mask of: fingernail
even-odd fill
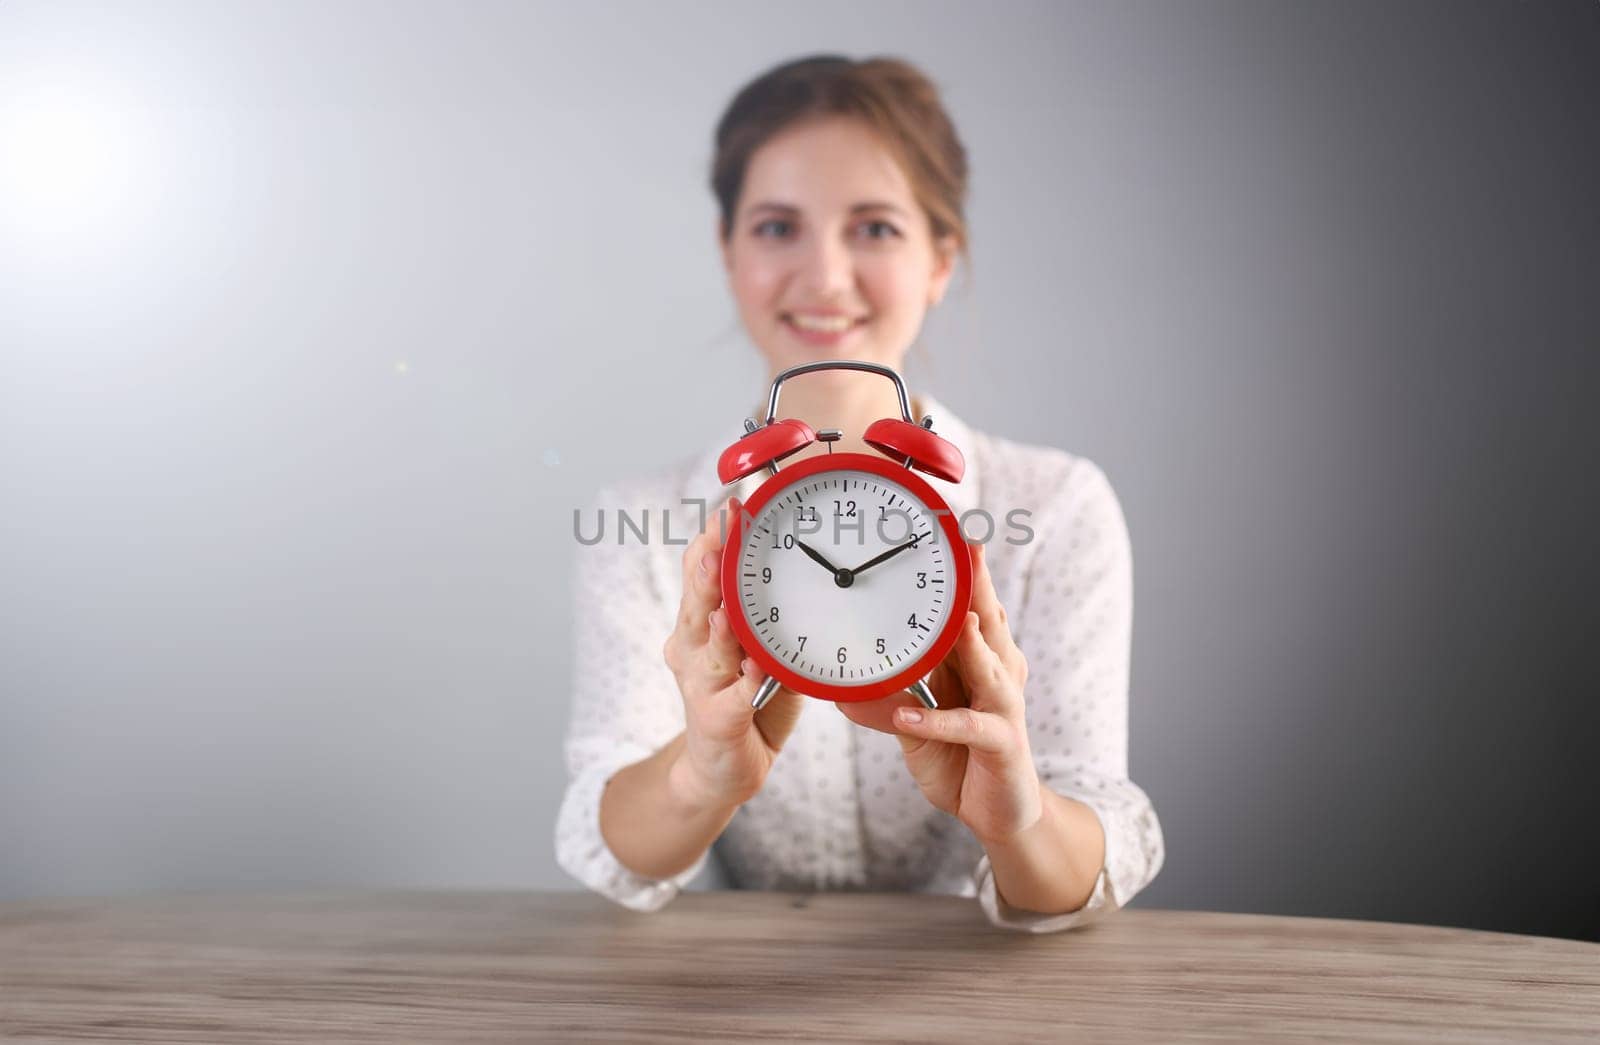
[[[709,576],[711,570],[715,564],[715,556],[708,552],[702,559],[699,566],[702,576]]]
[[[900,712],[900,716],[903,721],[912,724],[920,723],[923,719],[923,714],[920,710],[908,708],[903,708]]]

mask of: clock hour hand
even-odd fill
[[[840,571],[822,555],[797,537],[794,542],[809,557],[837,576]]]
[[[882,553],[853,569],[852,574],[857,575],[869,568],[883,562],[905,550],[916,546],[922,538],[918,536],[903,544]]]

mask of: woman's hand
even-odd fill
[[[675,627],[663,646],[663,657],[676,678],[684,703],[686,723],[684,746],[668,777],[683,798],[696,805],[720,806],[741,804],[758,793],[780,750],[797,723],[805,697],[781,687],[758,713],[750,707],[764,675],[745,654],[732,632],[722,603],[720,579],[721,555],[727,526],[722,523],[743,509],[737,499],[730,498],[707,516],[704,530],[687,545],[683,557],[683,594]]]
[[[838,704],[839,709],[855,723],[899,736],[905,762],[920,790],[933,806],[957,817],[986,845],[1006,841],[1037,822],[1043,814],[1041,786],[1032,758],[1025,721],[1023,688],[1027,678],[1027,662],[1013,639],[987,569],[984,545],[974,544],[972,605],[953,651],[928,678],[939,710],[924,710],[906,690],[876,701]]]

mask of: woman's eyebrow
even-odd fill
[[[895,204],[879,201],[866,201],[852,205],[849,211],[853,214],[869,211],[886,211],[904,216],[905,212]],[[750,205],[746,214],[752,214],[762,211],[773,211],[785,214],[797,214],[801,209],[791,204],[772,201],[764,201]]]

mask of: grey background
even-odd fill
[[[571,510],[603,481],[657,468],[736,429],[762,374],[721,279],[705,180],[713,121],[738,85],[778,60],[820,50],[910,57],[939,81],[973,157],[974,268],[926,330],[908,375],[986,430],[1084,453],[1104,466],[1124,502],[1136,559],[1131,772],[1157,802],[1168,864],[1138,904],[1413,921],[1600,939],[1596,846],[1593,467],[1600,231],[1600,6],[1589,3],[774,4],[8,3],[0,6],[0,129],[27,113],[119,130],[84,187],[50,175],[18,181],[17,136],[0,140],[0,847],[0,897],[328,885],[575,888],[552,860],[566,705]]]

